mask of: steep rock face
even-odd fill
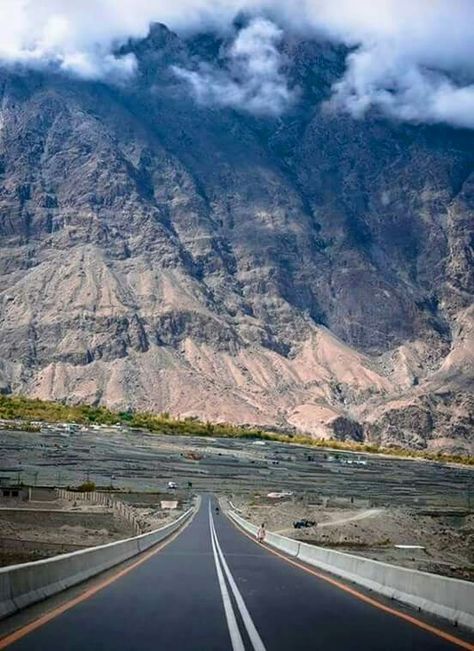
[[[192,66],[197,57],[212,57],[220,43],[208,35],[184,41],[161,26],[154,26],[146,40],[128,45],[139,58],[139,74],[126,88],[81,82],[52,74],[0,71],[0,391],[20,391],[40,396],[199,415],[211,419],[292,427],[322,436],[365,437],[386,443],[459,450],[472,448],[472,376],[464,353],[472,343],[473,247],[473,136],[469,132],[445,128],[394,124],[374,114],[361,121],[328,111],[323,104],[343,63],[341,52],[323,43],[295,40],[284,43],[290,77],[302,92],[297,107],[280,119],[250,117],[231,110],[196,105],[170,70],[172,64]]]

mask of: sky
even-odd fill
[[[259,115],[279,116],[298,101],[298,93],[286,77],[281,45],[286,32],[300,33],[306,37],[322,37],[351,47],[344,75],[334,84],[331,105],[335,108],[361,119],[373,105],[395,119],[413,122],[441,123],[474,129],[474,0],[172,0],[8,0],[0,0],[0,66],[19,64],[32,67],[55,66],[66,73],[86,79],[119,80],[136,74],[136,62],[133,55],[119,57],[114,54],[118,45],[129,39],[146,36],[151,22],[161,22],[182,35],[211,29],[228,36],[230,45],[219,65],[199,64],[190,69],[174,68],[175,74],[198,103],[226,107]],[[234,17],[244,11],[250,19],[237,33],[233,26]]]

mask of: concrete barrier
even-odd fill
[[[181,527],[191,516],[194,511],[192,507],[173,522],[156,530],[127,539],[56,556],[48,559],[0,568],[0,619],[9,615],[25,607],[58,593],[122,562],[142,552],[166,538]]]
[[[310,565],[314,566],[391,598],[410,605],[416,608],[447,619],[453,623],[462,625],[474,631],[474,583],[401,567],[296,541],[267,531],[265,542],[271,546]],[[230,510],[228,514],[235,522],[252,535],[256,535],[257,527]]]
[[[280,535],[269,532],[267,532],[265,537],[265,541],[270,545],[283,552],[290,556],[297,557],[299,553],[300,549],[300,543],[292,539],[287,538]]]

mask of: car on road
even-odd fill
[[[305,519],[301,519],[293,522],[293,526],[295,529],[306,528],[316,526],[316,522],[314,521],[309,520]]]

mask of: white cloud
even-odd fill
[[[377,106],[390,116],[403,120],[419,122],[445,122],[456,126],[474,128],[474,40],[471,35],[474,22],[474,3],[469,0],[380,0],[376,3],[348,0],[339,0],[336,12],[336,3],[320,2],[321,13],[317,17],[318,27],[331,38],[339,40],[356,49],[347,57],[347,72],[334,88],[333,105],[344,108],[355,116],[362,116],[370,106]]]
[[[136,63],[133,56],[118,57],[113,54],[115,45],[128,38],[129,34],[146,35],[150,20],[132,21],[130,11],[121,17],[119,12],[114,16],[112,3],[107,0],[83,0],[79,2],[68,0],[0,0],[0,60],[7,64],[21,64],[33,67],[53,66],[66,72],[85,78],[92,79],[129,76],[134,71]]]
[[[361,50],[348,57],[348,69],[343,79],[334,85],[334,94],[330,104],[337,108],[345,109],[355,117],[362,117],[371,106],[377,106],[388,115],[401,120],[415,122],[444,122],[459,127],[474,128],[474,84],[457,86],[442,72],[424,69],[410,61],[402,61],[397,58],[388,63],[386,59],[381,66],[374,52]]]
[[[298,30],[310,35],[324,35],[331,40],[344,43],[354,49],[347,60],[347,72],[334,88],[334,105],[361,117],[370,106],[376,106],[391,116],[410,121],[444,122],[458,126],[474,128],[474,39],[471,34],[474,21],[474,0],[300,0],[298,4],[290,0],[127,0],[0,0],[0,61],[36,66],[51,65],[82,77],[97,78],[131,74],[136,66],[133,57],[114,56],[116,46],[130,37],[145,37],[151,21],[159,21],[182,33],[211,27],[231,34],[233,18],[240,12],[271,21],[286,31]],[[288,105],[285,93],[289,92],[276,56],[270,51],[269,61],[276,65],[277,77],[266,77],[268,84],[260,94],[252,93],[247,83],[249,79],[265,77],[258,69],[261,49],[241,42],[247,51],[229,56],[227,77],[220,75],[212,68],[189,71],[188,81],[196,93],[204,97],[200,82],[207,81],[208,96],[223,85],[229,98],[234,97],[234,104],[249,100],[259,110],[259,99],[274,94],[275,105],[282,110]],[[262,46],[276,48],[278,40],[262,33]],[[254,71],[252,59],[257,57]]]
[[[197,101],[202,104],[229,107],[250,112],[259,115],[281,115],[295,99],[295,91],[289,87],[282,70],[283,61],[277,46],[282,36],[282,32],[274,23],[262,18],[254,18],[246,28],[241,29],[226,53],[225,61],[223,67],[200,63],[198,70],[190,70],[177,67],[173,68],[175,74],[189,84]]]

